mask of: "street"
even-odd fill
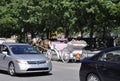
[[[52,61],[53,66],[53,70],[48,74],[38,73],[26,74],[15,76],[11,76],[6,73],[8,72],[0,71],[0,81],[79,81],[79,73],[80,63],[63,63],[60,61]]]

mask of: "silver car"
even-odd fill
[[[46,57],[38,51],[32,46],[28,44],[16,43],[12,44],[14,43],[9,44],[11,43],[7,44],[8,43],[4,44],[0,44],[0,70],[4,70],[9,72],[8,73],[12,76],[13,76],[18,73],[27,73],[40,72],[44,72],[49,73],[52,69],[52,65],[51,60]]]

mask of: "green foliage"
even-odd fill
[[[104,35],[113,31],[114,31],[114,29],[120,26],[120,1],[118,0],[1,0],[0,7],[0,36],[3,36],[8,37],[12,35],[17,34],[15,35],[21,34],[21,29],[24,28],[24,33],[31,33],[46,34],[48,38],[50,34],[51,33],[56,31],[61,32],[61,31],[65,33],[66,37],[75,33],[77,33],[81,32],[82,35],[88,33],[90,33],[90,36],[93,37],[93,35],[99,33],[100,31]],[[8,33],[9,31],[9,35]]]

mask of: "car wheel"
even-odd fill
[[[8,69],[8,73],[12,76],[14,76],[16,74],[15,71],[15,67],[13,63],[10,63]]]
[[[68,63],[70,58],[69,54],[65,53],[63,53],[61,58],[64,63]]]
[[[92,73],[88,75],[86,81],[101,81],[99,77],[96,75]]]

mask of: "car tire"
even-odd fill
[[[9,75],[14,76],[15,76],[16,72],[15,73],[15,68],[14,63],[11,62],[8,67],[8,71]]]
[[[95,74],[92,73],[88,75],[86,79],[86,81],[101,81],[99,77]]]

